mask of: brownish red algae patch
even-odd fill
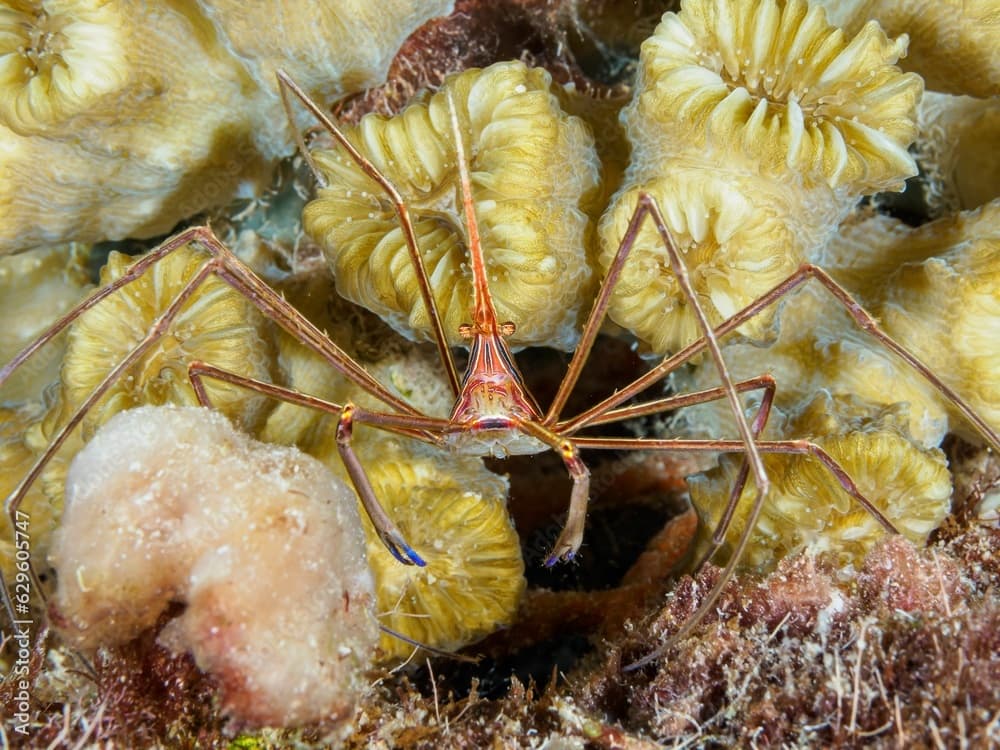
[[[880,607],[906,613],[930,612],[947,615],[961,603],[964,589],[957,563],[946,554],[940,554],[933,548],[919,550],[899,536],[893,536],[876,546],[866,558],[864,566],[857,579],[858,595],[867,610],[874,611]]]
[[[636,672],[622,672],[622,666],[646,654],[684,622],[717,580],[719,570],[711,567],[680,583],[650,627],[640,623],[626,641],[580,681],[573,693],[583,709],[596,713],[617,705],[621,714],[611,717],[633,731],[661,742],[683,739],[704,746],[914,746],[987,746],[1000,740],[996,709],[1000,702],[1000,598],[993,587],[978,591],[965,571],[975,567],[986,549],[997,550],[996,529],[973,527],[928,549],[917,549],[898,536],[883,541],[869,554],[854,583],[842,585],[823,562],[802,554],[783,560],[775,572],[762,579],[741,578],[727,585],[715,609],[690,636],[668,650],[660,660]]]

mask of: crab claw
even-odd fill
[[[405,565],[415,565],[421,567],[425,567],[426,563],[404,539],[398,531],[388,531],[380,532],[379,537],[389,552],[401,563]]]

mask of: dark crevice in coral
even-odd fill
[[[940,217],[932,212],[929,201],[927,177],[922,173],[906,180],[904,189],[899,192],[882,192],[861,201],[862,206],[871,205],[880,213],[893,217],[911,227],[918,227]]]
[[[538,586],[555,591],[576,590],[581,591],[610,589],[619,585],[622,578],[645,548],[650,539],[666,522],[668,515],[665,508],[631,502],[626,506],[599,508],[589,513],[585,543],[574,562],[546,568],[541,564],[561,529],[562,521],[543,527],[521,542],[526,565],[525,575],[530,586]]]
[[[678,9],[679,3],[666,0],[639,0],[626,4],[612,0],[601,0],[597,2],[579,3],[567,3],[563,14],[566,39],[573,57],[585,75],[592,79],[609,85],[631,81],[641,42],[650,35],[664,12]]]
[[[91,283],[97,284],[100,280],[100,271],[106,265],[109,255],[113,252],[117,252],[134,257],[148,252],[150,248],[158,245],[174,234],[173,232],[148,240],[129,239],[96,243],[90,248],[87,258],[87,269]]]

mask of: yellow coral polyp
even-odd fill
[[[749,568],[768,569],[789,553],[803,549],[830,556],[841,567],[857,566],[885,531],[878,521],[843,489],[830,471],[817,460],[802,455],[766,454],[763,462],[773,485],[740,564]],[[887,419],[875,419],[865,424],[815,425],[823,435],[813,440],[831,456],[855,482],[859,490],[902,534],[915,543],[923,545],[931,532],[940,525],[949,512],[952,487],[946,459],[940,450],[920,448]],[[720,461],[720,466],[688,480],[692,501],[701,514],[706,532],[711,533],[723,514],[741,459],[729,455]],[[730,550],[744,530],[754,497],[752,483],[743,493],[724,542]],[[805,429],[817,403],[792,428]],[[822,397],[818,400],[825,405],[831,403]]]
[[[873,217],[848,226],[824,252],[824,263],[838,279],[860,293],[865,306],[879,319],[884,330],[956,391],[991,425],[1000,426],[1000,354],[996,345],[1000,334],[1000,198],[979,208],[935,221],[914,229],[887,217]],[[816,319],[806,325],[824,351],[817,365],[831,390],[857,394],[876,403],[910,401],[911,434],[926,445],[939,444],[946,430],[967,430],[964,419],[949,419],[949,407],[941,393],[910,368],[903,367],[898,359],[860,332],[843,334],[846,317],[839,314],[834,321]]]
[[[5,499],[15,490],[23,478],[32,468],[38,456],[31,443],[29,434],[40,419],[40,406],[15,408],[0,408],[0,499]],[[19,519],[27,519],[27,527],[20,529],[30,541],[31,558],[37,569],[44,569],[46,556],[52,533],[56,527],[62,508],[62,494],[65,466],[62,461],[54,473],[50,468],[31,488],[18,508],[23,514]],[[0,571],[9,583],[15,571],[16,541],[7,513],[0,515]],[[53,487],[52,474],[56,477]]]
[[[917,133],[913,113],[922,91],[920,76],[901,73],[894,63],[906,52],[906,36],[890,41],[876,22],[868,23],[852,40],[826,22],[825,11],[802,0],[706,0],[683,2],[680,14],[667,13],[652,37],[643,44],[638,97],[626,118],[663,120],[663,112],[682,125],[649,137],[664,149],[680,148],[670,142],[702,144],[719,154],[743,154],[774,175],[789,169],[799,170],[834,188],[845,187],[857,194],[901,187],[902,180],[916,173],[915,163],[906,149]]]
[[[89,434],[116,412],[142,405],[198,405],[197,398],[188,378],[187,365],[197,359],[251,378],[270,380],[272,354],[263,317],[244,296],[212,274],[191,295],[167,329],[139,361],[120,376],[84,421],[84,432]],[[68,407],[80,406],[117,363],[121,361],[153,330],[153,325],[208,259],[205,254],[187,245],[167,255],[138,278],[85,313],[71,326],[62,372],[62,397]],[[211,405],[247,429],[254,425],[266,402],[265,398],[221,381],[206,380],[205,385]],[[132,263],[132,258],[113,252],[101,274],[101,286],[119,279]]]
[[[425,20],[450,10],[451,0],[388,0],[373,6],[356,2],[319,3],[312,0],[150,2],[140,0],[16,0],[0,5],[0,254],[71,240],[87,242],[156,237],[199,212],[262,193],[271,181],[273,161],[294,151],[293,129],[306,127],[308,112],[296,109],[296,125],[288,125],[274,73],[279,66],[322,104],[381,82],[401,42]]]
[[[525,587],[524,568],[519,541],[506,509],[507,480],[486,471],[478,459],[413,454],[396,449],[390,441],[383,441],[376,450],[365,451],[374,459],[365,464],[374,490],[407,539],[428,564],[424,567],[402,565],[388,552],[364,513],[368,560],[376,580],[378,620],[388,628],[422,644],[453,652],[512,622]],[[380,643],[386,659],[407,657],[413,650],[413,645],[384,633]]]
[[[921,74],[930,90],[986,98],[1000,94],[1000,56],[996,55],[1000,21],[996,0],[940,0],[930,3],[925,0],[863,0],[859,2],[845,2],[841,0],[816,0],[826,7],[832,19],[847,30],[857,28],[871,19],[876,19],[889,34],[906,32],[911,40],[903,68]]]
[[[890,41],[874,23],[851,39],[827,23],[823,11],[799,0],[700,0],[688,0],[679,13],[665,13],[654,35],[643,44],[634,101],[621,114],[634,150],[624,183],[600,225],[601,266],[607,269],[643,189],[655,197],[681,249],[699,301],[712,323],[719,323],[775,286],[822,249],[861,195],[890,187],[898,189],[917,169],[906,149],[916,133],[915,107],[922,90],[919,76],[901,73],[893,64],[905,50],[905,38]],[[625,269],[624,275],[634,277],[612,293],[610,318],[644,339],[656,353],[676,351],[701,333],[691,312],[672,320],[658,313],[659,307],[676,313],[686,307],[673,272],[662,262],[638,262],[639,273]],[[768,338],[775,311],[768,308],[739,331],[759,343]],[[634,257],[665,257],[662,241],[646,228],[635,242]],[[659,293],[643,295],[643,287],[656,286]],[[694,229],[689,240],[685,224]]]
[[[602,220],[599,230],[603,242],[598,264],[605,269],[610,265],[635,209],[640,192],[647,192],[657,201],[686,266],[695,292],[713,324],[721,322],[787,277],[799,265],[795,239],[785,222],[783,210],[759,194],[740,190],[738,185],[708,170],[676,168],[668,176],[633,187],[619,197]],[[648,344],[653,353],[673,352],[698,338],[703,333],[670,265],[669,255],[653,224],[647,220],[638,235],[632,251],[623,268],[609,308],[610,316]],[[773,308],[745,323],[738,332],[755,340],[767,339],[774,315]]]
[[[1000,199],[978,210],[922,227],[914,233],[927,239],[948,234],[955,224],[963,230],[955,245],[922,262],[905,264],[888,280],[884,299],[877,309],[887,331],[935,371],[947,383],[958,390],[974,409],[992,425],[1000,427],[1000,346],[1000,240]],[[957,420],[954,427],[962,427],[962,420]]]
[[[26,135],[45,131],[51,124],[84,112],[103,96],[123,86],[128,75],[124,51],[128,46],[117,21],[118,3],[105,0],[47,0],[32,2],[17,0],[0,10],[0,88],[4,93],[0,100],[0,121],[16,132]]]
[[[549,73],[510,61],[448,77],[438,93],[391,118],[370,114],[346,134],[403,195],[413,218],[418,243],[451,344],[463,343],[457,329],[470,321],[473,296],[465,227],[448,106],[449,93],[455,104],[470,164],[473,197],[492,296],[500,318],[518,324],[511,341],[518,346],[537,344],[570,349],[576,340],[578,320],[594,283],[586,248],[590,222],[582,207],[597,185],[599,169],[591,135],[581,120],[563,113],[553,92]],[[314,158],[329,183],[304,210],[305,230],[320,242],[333,269],[339,293],[373,311],[406,336],[428,339],[429,321],[394,208],[385,193],[339,149],[314,153]]]

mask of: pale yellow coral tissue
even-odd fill
[[[643,44],[635,97],[622,116],[634,148],[624,183],[601,223],[601,267],[608,267],[642,190],[656,197],[711,321],[717,323],[777,284],[828,240],[860,196],[879,190],[901,189],[904,179],[917,172],[907,148],[916,133],[914,114],[923,86],[918,76],[901,73],[894,64],[906,47],[905,36],[891,41],[876,24],[868,24],[852,39],[827,23],[823,11],[804,2],[706,0],[683,3],[680,13],[667,13],[652,37]],[[638,259],[611,300],[610,315],[615,322],[635,332],[655,354],[677,350],[697,336],[696,322],[674,279],[660,239],[647,226],[632,251]],[[760,342],[772,336],[773,309],[740,328],[741,333]]]
[[[922,449],[913,443],[899,426],[900,416],[891,410],[867,417],[867,405],[835,400],[821,392],[787,427],[787,434],[814,439],[849,475],[863,495],[909,540],[922,544],[949,512],[952,486],[945,457],[939,449]],[[875,518],[843,489],[828,468],[809,455],[766,455],[763,460],[773,486],[740,564],[746,568],[771,569],[783,556],[802,549],[831,557],[845,573],[857,568],[873,545],[887,533]],[[739,457],[726,456],[715,469],[688,479],[692,500],[703,520],[702,550],[722,516],[740,465]],[[724,550],[731,548],[745,528],[754,495],[751,484],[742,494],[726,538]]]
[[[347,135],[401,192],[413,217],[418,246],[430,277],[446,334],[454,346],[462,343],[458,328],[471,320],[472,288],[446,92],[455,102],[471,162],[472,193],[493,300],[501,320],[517,324],[510,341],[516,346],[542,345],[571,350],[595,283],[586,245],[591,222],[583,207],[598,184],[599,167],[591,135],[581,120],[562,111],[547,72],[511,61],[450,76],[436,95],[413,104],[395,118],[369,115]],[[379,188],[341,150],[313,153],[329,183],[304,210],[304,229],[323,246],[341,294],[378,314],[404,335],[421,341],[429,338],[429,321],[393,205]]]
[[[270,183],[273,161],[295,149],[273,73],[280,66],[324,102],[381,82],[401,41],[427,18],[450,11],[451,1],[438,0],[420,5],[397,1],[371,6],[363,3],[323,4],[307,0],[259,2],[150,3],[139,0],[17,0],[0,9],[0,151],[5,157],[0,168],[0,254],[66,240],[93,241],[156,236],[200,211],[224,205],[236,195],[255,195]],[[354,38],[361,31],[369,35],[369,44],[357,45]]]

